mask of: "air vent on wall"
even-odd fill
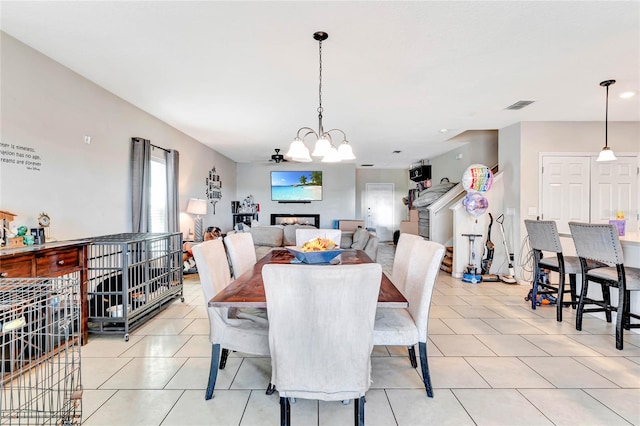
[[[521,100],[523,101],[519,101],[511,105],[506,108],[508,110],[518,110],[522,109],[527,106],[535,102],[536,101]]]

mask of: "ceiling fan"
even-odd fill
[[[279,154],[280,151],[281,150],[276,148],[275,150],[275,154],[271,155],[271,159],[268,161],[277,163],[278,164],[281,162],[285,162],[287,161],[284,156],[285,155]]]

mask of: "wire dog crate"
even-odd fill
[[[90,238],[91,243],[88,248],[88,285],[89,331],[96,333],[124,333],[125,342],[129,340],[129,332],[156,313],[174,298],[180,297],[183,302],[182,234],[178,233],[129,233]]]
[[[15,278],[11,279],[0,279],[0,328],[1,332],[0,349],[1,372],[0,407],[0,425],[76,425],[81,423],[82,409],[82,396],[80,354],[80,322],[81,314],[78,279],[64,278],[47,279],[39,278]]]

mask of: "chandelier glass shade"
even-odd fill
[[[346,138],[346,134],[341,129],[333,129],[325,131],[323,127],[322,86],[322,42],[328,38],[328,34],[324,32],[316,32],[313,36],[319,43],[319,95],[318,120],[319,122],[317,131],[309,127],[303,127],[299,129],[285,156],[293,161],[302,162],[311,162],[313,157],[321,158],[323,162],[339,162],[345,160],[351,160],[355,159],[351,146]],[[305,139],[310,136],[315,137],[315,143],[312,153],[305,144]],[[342,137],[340,144],[336,147],[332,134],[340,133]]]
[[[609,85],[615,84],[616,80],[607,80],[600,83],[600,86],[606,87],[606,98],[605,121],[605,144],[596,160],[599,162],[614,161],[617,159],[614,153],[608,145],[608,105]]]

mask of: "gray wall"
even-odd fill
[[[439,183],[442,178],[446,177],[452,182],[460,182],[465,171],[471,164],[483,164],[491,168],[498,163],[498,131],[493,130],[489,131],[467,131],[444,143],[464,143],[464,145],[459,146],[448,152],[428,160],[432,167],[432,180],[433,184]]]
[[[4,33],[0,32],[1,54],[1,112],[0,116],[2,152],[0,159],[11,160],[22,154],[30,155],[35,165],[0,162],[0,208],[18,215],[12,226],[23,225],[35,228],[39,212],[47,212],[51,218],[51,235],[59,239],[69,239],[131,231],[129,163],[132,137],[142,137],[151,140],[153,144],[180,151],[180,208],[185,211],[189,197],[205,198],[205,178],[212,166],[216,166],[223,182],[223,202],[230,200],[235,192],[236,165],[232,161],[114,95]],[[230,209],[217,209],[214,217],[210,206],[209,213],[204,219],[204,226],[231,222]],[[181,214],[183,233],[194,226],[190,215]],[[91,136],[91,144],[84,144],[85,134]]]

